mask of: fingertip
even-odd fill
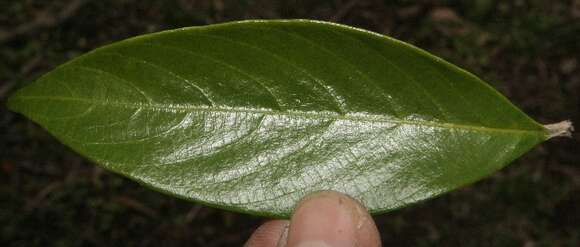
[[[313,246],[331,246],[335,247],[348,246],[367,246],[371,247],[380,246],[380,237],[374,221],[366,209],[354,199],[346,195],[332,191],[320,191],[307,196],[299,202],[292,217],[288,235],[288,246],[292,247]]]

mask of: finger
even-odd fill
[[[325,191],[312,194],[306,197],[299,203],[291,220],[289,229],[287,247],[343,247],[361,246],[376,247],[380,246],[380,237],[374,221],[365,208],[355,200],[350,197],[340,193],[331,191]]]
[[[272,220],[263,224],[255,231],[247,242],[244,246],[247,247],[277,247],[279,242],[285,243],[288,229],[289,221],[285,220]]]

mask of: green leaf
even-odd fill
[[[136,37],[101,48],[66,63],[15,94],[9,101],[10,108],[22,113],[41,125],[68,146],[106,168],[155,189],[178,197],[232,210],[260,215],[286,217],[290,215],[296,202],[307,193],[319,190],[334,190],[346,193],[360,200],[374,213],[384,212],[439,195],[487,176],[562,129],[550,130],[536,123],[475,76],[408,44],[375,33],[336,24],[304,20],[277,20],[273,21],[246,21],[179,29]]]

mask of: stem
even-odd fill
[[[544,125],[549,134],[547,139],[550,139],[554,137],[559,137],[563,136],[566,137],[571,137],[573,133],[571,133],[574,129],[574,128],[571,121],[567,120],[556,123]]]

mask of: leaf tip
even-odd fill
[[[18,110],[19,94],[18,92],[17,92],[8,97],[8,98],[6,101],[6,107],[11,111],[18,112]]]
[[[567,137],[571,137],[572,135],[572,131],[574,131],[574,128],[571,121],[567,120],[556,123],[544,125],[544,127],[548,132],[548,138],[546,139],[550,139],[556,137],[562,137],[560,136]]]

